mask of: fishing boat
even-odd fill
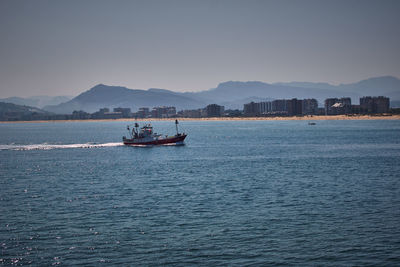
[[[172,136],[165,135],[154,133],[151,124],[145,124],[143,127],[139,128],[139,124],[135,123],[133,129],[131,130],[128,124],[127,129],[130,135],[130,139],[123,136],[123,143],[130,146],[155,145],[164,145],[169,144],[184,145],[184,140],[188,134],[183,133],[179,133],[178,128],[178,124],[179,124],[178,120],[175,120],[176,130],[176,134]]]

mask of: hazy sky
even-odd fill
[[[348,83],[375,76],[390,75],[400,77],[400,1],[354,1],[350,0],[320,1],[248,1],[189,0],[175,1],[98,1],[78,0],[58,1],[0,0],[0,97],[43,95],[76,95],[99,83],[142,89],[153,88],[163,88],[178,91],[197,91],[216,87],[218,83],[230,80],[275,82],[298,81],[318,81],[336,83]]]

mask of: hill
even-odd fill
[[[178,109],[187,109],[204,107],[205,103],[201,101],[188,97],[180,93],[176,93],[168,90],[160,89],[151,89],[145,90],[133,89],[129,89],[125,87],[113,86],[108,86],[103,84],[99,84],[69,101],[58,105],[48,106],[43,108],[46,110],[57,113],[71,113],[75,110],[83,110],[87,112],[94,112],[104,107],[112,108],[121,107],[129,107],[134,111],[141,107],[168,106],[174,106]]]
[[[51,115],[52,114],[48,112],[37,108],[28,106],[18,105],[11,103],[0,102],[0,120],[3,121],[23,120],[46,119],[46,117]]]

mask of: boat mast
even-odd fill
[[[131,133],[129,125],[127,125],[127,129],[129,134],[131,138],[133,138],[132,131]]]
[[[136,121],[134,125],[134,126],[136,130],[135,129],[135,133],[134,137],[137,138],[139,135],[139,130],[138,129],[139,125]]]
[[[178,121],[176,118],[175,123],[176,127],[176,131],[177,135],[179,134],[178,129]]]

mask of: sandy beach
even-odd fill
[[[339,115],[327,116],[323,115],[319,116],[303,116],[281,117],[222,117],[200,118],[145,118],[147,119],[140,118],[136,119],[132,118],[110,119],[99,119],[95,120],[91,119],[85,120],[48,120],[26,121],[0,121],[0,123],[51,123],[74,122],[86,122],[127,121],[173,121],[177,119],[181,121],[252,121],[256,120],[265,121],[273,121],[296,120],[312,121],[317,120],[400,120],[400,114],[393,115],[381,115],[377,116],[367,115]]]

